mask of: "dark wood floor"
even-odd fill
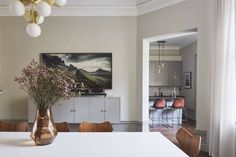
[[[176,137],[175,137],[178,130],[182,127],[186,128],[190,133],[194,134],[194,130],[196,127],[196,122],[191,120],[190,120],[183,122],[183,124],[181,125],[174,125],[172,126],[173,128],[170,127],[168,128],[162,125],[157,124],[153,126],[150,126],[150,131],[153,132],[160,132],[172,142],[175,144],[177,144],[178,143]],[[209,157],[208,154],[209,153],[204,152],[200,152],[199,156],[197,157]]]

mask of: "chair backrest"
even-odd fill
[[[60,132],[70,132],[71,130],[71,129],[68,123],[67,122],[63,122],[61,123],[57,123],[55,124],[56,128],[57,131]]]
[[[107,122],[99,123],[94,123],[82,122],[79,127],[79,131],[82,132],[112,132],[113,130],[112,126],[110,122],[106,121]]]
[[[172,105],[173,108],[185,108],[185,99],[182,97],[177,97],[179,98],[175,98]]]
[[[180,128],[177,133],[176,136],[177,139],[181,149],[188,155],[191,157],[195,157],[199,154],[201,145],[201,137],[199,136],[194,136],[185,129],[184,128]]]
[[[164,99],[155,99],[153,106],[153,107],[157,109],[161,109],[166,107],[166,100]]]
[[[29,130],[29,126],[27,122],[13,123],[6,122],[0,121],[0,131],[9,131],[24,132],[28,132]]]

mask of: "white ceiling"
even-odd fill
[[[52,16],[136,16],[144,14],[176,4],[181,2],[188,1],[186,0],[67,0],[67,2],[66,6],[60,8],[56,7],[53,8]],[[0,16],[13,16],[9,11],[8,6],[11,0],[0,0]]]
[[[167,39],[166,42],[165,47],[167,48],[180,49],[187,46],[188,45],[196,41],[197,41],[197,34],[191,34],[189,35],[178,37]],[[150,42],[150,47],[153,48],[158,48],[158,44],[156,42],[152,42],[151,44]]]

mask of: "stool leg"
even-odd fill
[[[174,126],[174,119],[175,109],[172,109],[172,126]]]
[[[179,110],[177,120],[178,120],[178,124],[180,124],[180,115],[181,109],[177,109]]]
[[[149,118],[151,121],[150,127],[153,128],[153,118],[152,109],[149,109]]]
[[[163,109],[161,109],[161,122],[163,125]]]
[[[152,112],[152,128],[154,128],[154,112]]]
[[[167,128],[169,127],[167,123],[168,121],[167,116],[166,109],[163,109],[163,111],[165,118],[165,122],[162,123],[164,124],[161,124]],[[164,118],[162,119],[164,120]]]
[[[185,118],[184,120],[187,121],[187,113],[186,108],[183,108],[184,112]]]

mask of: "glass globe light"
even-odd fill
[[[14,0],[10,3],[9,8],[10,10],[14,15],[19,16],[23,16],[25,13],[25,7],[23,3],[17,0]]]
[[[67,3],[67,0],[55,0],[55,2],[58,6],[62,7],[63,6]]]
[[[51,13],[51,6],[46,2],[42,2],[44,1],[40,2],[39,2],[36,7],[38,12],[41,16],[46,17],[50,15]]]
[[[37,19],[37,24],[42,24],[44,21],[44,17],[43,16],[39,16]]]
[[[29,23],[26,28],[26,31],[28,35],[32,37],[36,37],[40,36],[41,32],[41,29],[38,24],[33,23]]]

